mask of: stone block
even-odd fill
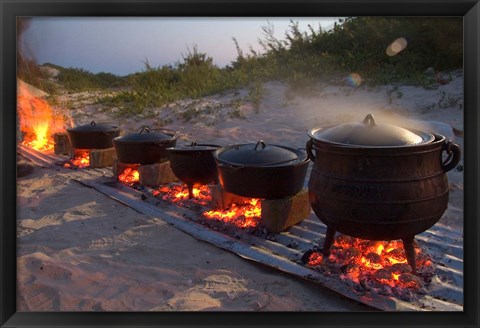
[[[117,155],[115,150],[112,146],[111,148],[103,149],[93,149],[89,150],[90,162],[90,168],[100,168],[105,167],[112,166],[115,159],[117,159]]]
[[[162,163],[145,165],[141,165],[138,167],[139,175],[139,181],[140,185],[151,186],[157,186],[163,184],[167,184],[173,182],[178,181],[178,179],[173,172],[170,166],[170,162],[168,161]]]
[[[54,153],[58,155],[70,155],[72,151],[72,148],[70,142],[68,138],[68,134],[66,133],[56,133],[53,135],[54,141]]]
[[[311,209],[309,201],[308,190],[305,188],[298,193],[290,197],[272,200],[262,200],[262,215],[260,223],[266,227],[271,233],[279,233],[307,218],[311,214]]]

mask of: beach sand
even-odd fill
[[[42,168],[20,159],[33,167],[33,171],[17,179],[17,250],[18,258],[17,311],[317,311],[368,311],[368,307],[342,297],[326,288],[307,282],[253,262],[194,238],[157,219],[152,219],[72,180],[71,171]],[[452,72],[453,80],[432,90],[409,86],[352,87],[342,83],[320,85],[314,93],[292,95],[284,84],[273,82],[265,84],[266,92],[258,109],[246,98],[247,90],[235,90],[197,100],[183,100],[153,110],[151,114],[124,119],[115,117],[112,110],[88,101],[68,109],[75,124],[88,124],[92,119],[117,123],[125,133],[138,131],[143,125],[158,127],[167,120],[169,124],[164,126],[179,132],[179,145],[194,141],[225,145],[263,141],[304,149],[310,128],[348,121],[359,121],[370,112],[379,121],[389,121],[443,134],[463,147],[463,78],[460,72]],[[458,167],[447,173],[451,188],[449,206],[441,221],[454,229],[463,230],[463,159]],[[185,119],[187,110],[191,117],[189,121]]]

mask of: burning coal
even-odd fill
[[[129,184],[133,184],[137,182],[139,182],[140,175],[138,170],[134,168],[129,168],[131,167],[127,168],[118,176],[118,180],[124,183]]]
[[[261,216],[261,200],[255,199],[250,199],[246,204],[238,204],[232,203],[226,210],[211,210],[203,212],[203,217],[208,220],[216,220],[233,225],[239,228],[246,228],[258,226]],[[167,201],[183,206],[193,203],[206,206],[212,203],[212,197],[209,185],[194,186],[193,191],[194,198],[189,199],[189,193],[186,185],[175,185],[171,186],[163,186],[153,191],[153,195]]]
[[[210,189],[207,185],[194,186],[192,191],[193,195],[193,199],[189,199],[189,194],[188,189],[186,185],[172,185],[170,186],[162,186],[157,189],[153,191],[153,195],[167,201],[183,206],[190,202],[204,206],[209,205],[212,199]]]
[[[213,219],[218,219],[218,220],[234,222],[235,225],[243,228],[250,227],[256,227],[259,223],[261,216],[261,201],[258,199],[252,199],[246,204],[238,205],[234,203],[229,208],[222,211],[216,210],[207,211],[203,215],[208,218]]]
[[[343,235],[339,235],[335,240],[328,257],[317,251],[309,251],[305,253],[303,260],[305,264],[323,272],[336,272],[343,281],[353,283],[357,289],[375,290],[388,295],[399,295],[403,296],[412,292],[420,292],[424,286],[430,282],[434,270],[434,266],[430,256],[424,253],[420,247],[415,246],[416,260],[418,275],[412,275],[412,269],[407,262],[402,241],[376,241],[364,240]]]
[[[79,155],[75,156],[65,163],[62,165],[66,168],[85,168],[90,166],[90,158],[88,150],[87,152],[84,152]]]

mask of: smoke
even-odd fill
[[[31,26],[32,18],[28,17],[17,18],[16,24],[17,48],[17,77],[29,83],[34,84],[38,84],[41,75],[41,71],[38,64],[32,51],[29,50],[24,41],[24,37],[25,33]]]
[[[16,25],[17,47],[17,63],[21,64],[25,62],[26,52],[25,45],[23,41],[23,36],[25,31],[30,27],[31,23],[31,18],[27,17],[20,17],[22,18],[17,18]]]

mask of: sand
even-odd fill
[[[317,311],[368,311],[368,307],[342,297],[324,288],[241,258],[236,255],[196,239],[157,219],[152,219],[70,179],[70,171],[49,169],[33,166],[33,171],[17,179],[17,230],[18,278],[17,311]],[[452,139],[463,148],[463,79],[461,72],[451,72],[452,80],[433,89],[399,85],[371,87],[354,87],[341,83],[319,85],[313,92],[293,95],[285,85],[275,82],[265,84],[265,94],[258,109],[247,99],[248,90],[235,90],[197,100],[183,100],[152,110],[151,114],[124,119],[114,116],[116,110],[94,103],[95,93],[64,94],[64,101],[76,99],[75,106],[69,107],[68,113],[75,125],[89,123],[92,119],[118,123],[125,133],[137,131],[144,125],[156,128],[169,119],[167,127],[179,132],[179,145],[194,141],[224,145],[255,142],[261,139],[268,143],[304,148],[310,128],[348,121],[358,121],[371,112],[378,121],[389,121],[443,134]],[[449,207],[440,221],[458,230],[463,230],[463,159],[458,167],[447,173],[451,187]],[[191,119],[185,122],[181,114],[190,111]]]

